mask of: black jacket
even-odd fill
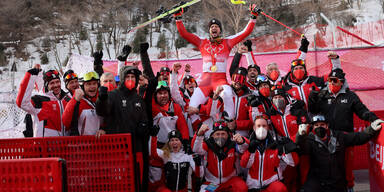
[[[108,134],[131,133],[134,141],[134,147],[135,152],[139,152],[143,151],[143,143],[149,141],[146,139],[148,136],[148,120],[146,110],[146,106],[142,98],[138,96],[135,90],[130,91],[122,86],[108,93],[108,98],[105,100],[101,100],[99,97],[96,103],[96,110],[97,114],[103,117],[106,122],[107,129],[103,130]]]
[[[311,133],[307,136],[297,135],[296,139],[302,153],[310,156],[310,169],[307,178],[307,180],[304,186],[305,191],[317,192],[318,191],[346,191],[347,187],[347,183],[345,173],[345,149],[350,146],[365,144],[367,142],[377,133],[369,126],[365,131],[349,133],[340,131],[331,131],[331,135],[327,142],[323,142],[315,135]]]
[[[309,110],[312,114],[316,114],[320,113],[324,115],[329,122],[330,129],[352,132],[354,131],[353,120],[353,114],[356,114],[359,118],[363,120],[372,122],[378,118],[374,113],[368,110],[366,106],[362,103],[360,99],[355,93],[351,91],[344,86],[339,92],[336,97],[332,96],[328,90],[328,87],[323,88],[319,93],[312,91],[309,97],[308,106]]]

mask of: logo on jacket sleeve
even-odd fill
[[[125,107],[128,105],[126,103],[128,102],[126,100],[122,100],[122,106]]]
[[[342,98],[341,103],[346,103],[344,104],[348,103],[348,100],[347,99],[343,99]]]
[[[141,103],[137,102],[139,103],[135,103],[135,107],[137,108],[141,108]]]

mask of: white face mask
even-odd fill
[[[259,140],[264,140],[266,138],[268,131],[266,129],[262,128],[257,128],[255,132],[256,138]]]

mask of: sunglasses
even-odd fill
[[[223,122],[215,122],[214,125],[214,127],[221,127],[219,126],[223,127],[227,127],[227,123]]]
[[[45,73],[47,77],[52,78],[50,77],[54,78],[57,78],[59,74],[59,72],[55,70],[50,70],[52,71],[49,71]]]
[[[234,82],[237,82],[241,84],[244,84],[245,80],[245,76],[237,74],[234,74],[232,78],[233,83]]]
[[[331,78],[333,77],[329,78],[328,77],[328,82],[331,83],[332,83],[336,84],[340,82],[341,81],[337,78]]]
[[[75,73],[69,73],[71,74],[67,74],[65,77],[66,81],[67,80],[78,78],[77,74]]]
[[[99,75],[94,71],[90,72],[89,72],[84,75],[83,80],[83,81],[98,80],[99,80]]]
[[[305,65],[305,61],[303,60],[296,60],[291,63],[291,64],[293,67],[296,66],[301,65]]]
[[[156,89],[160,89],[162,87],[168,87],[168,83],[167,85],[166,81],[159,81],[157,86]]]

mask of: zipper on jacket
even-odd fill
[[[306,105],[307,105],[307,102],[305,94],[302,86],[304,84],[300,84],[302,85],[298,86],[298,88],[300,96]]]
[[[263,155],[262,153],[261,155],[259,151],[259,158],[260,158],[259,165],[259,173],[260,189],[261,189],[263,185],[262,180],[263,182],[263,163],[265,152],[264,150]]]
[[[62,105],[62,101],[60,100],[58,100],[59,105],[60,109],[60,116],[61,118],[64,110]],[[60,119],[62,132],[62,136],[65,136],[65,129],[63,123],[64,122]]]
[[[180,163],[177,163],[178,170],[177,173],[177,177],[176,188],[176,192],[178,191],[179,183],[180,169]]]
[[[288,133],[288,128],[286,122],[286,117],[284,113],[282,116],[283,128],[287,138],[290,138],[289,131]]]
[[[219,170],[219,184],[221,184],[221,179],[222,181],[221,177],[222,179],[222,168],[221,170],[222,166],[222,161],[219,161],[219,168],[218,166]]]

